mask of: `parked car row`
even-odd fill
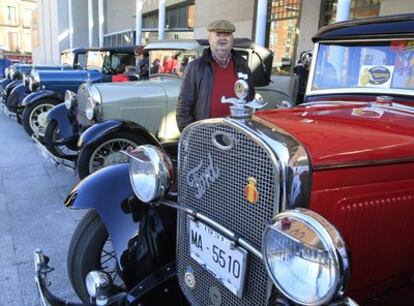
[[[43,305],[386,305],[411,305],[414,301],[413,277],[414,269],[414,122],[414,14],[408,14],[342,22],[322,28],[313,39],[315,45],[308,78],[306,91],[303,104],[292,107],[279,107],[295,103],[296,86],[281,87],[269,81],[273,53],[246,40],[235,40],[235,47],[246,59],[252,69],[256,88],[264,100],[245,101],[248,85],[242,80],[237,81],[234,98],[223,97],[222,102],[232,104],[232,116],[195,122],[179,133],[175,121],[175,109],[182,69],[208,45],[206,40],[161,41],[147,44],[151,64],[172,57],[179,59],[175,68],[168,72],[152,65],[150,79],[119,84],[86,81],[75,91],[65,91],[64,101],[46,113],[44,133],[35,126],[32,138],[37,149],[54,163],[76,171],[82,180],[68,195],[64,203],[67,208],[88,210],[73,234],[68,253],[68,273],[71,284],[83,304],[67,301],[50,291],[48,278],[54,258],[50,259],[39,249],[34,254],[37,286]]]

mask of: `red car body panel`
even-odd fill
[[[361,116],[367,108],[368,104],[356,105],[325,106],[309,106],[283,110],[258,112],[256,116],[258,120],[283,129],[304,145],[312,162],[312,187],[310,203],[303,203],[324,217],[337,227],[349,247],[352,263],[351,279],[349,284],[348,293],[360,303],[368,296],[375,298],[389,294],[389,290],[407,285],[414,272],[414,221],[414,115],[407,112],[385,110],[379,118],[373,118],[368,111],[366,116]]]
[[[385,163],[397,160],[409,160],[414,161],[414,114],[406,114],[370,106],[364,103],[360,105],[318,106],[301,107],[276,111],[267,111],[259,112],[256,116],[287,131],[307,148],[314,169],[345,166],[352,164],[357,165],[367,163],[380,162]],[[381,114],[378,118],[372,117]]]

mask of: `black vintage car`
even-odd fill
[[[90,209],[74,233],[68,256],[68,271],[73,288],[86,305],[246,305],[250,306],[295,305],[412,305],[414,300],[412,281],[414,266],[413,220],[414,216],[414,124],[413,91],[408,87],[392,86],[410,78],[410,73],[392,74],[399,62],[385,62],[390,74],[380,73],[367,67],[383,56],[383,52],[410,57],[414,40],[414,15],[402,15],[339,23],[323,29],[317,35],[320,45],[348,45],[364,43],[364,52],[357,52],[361,59],[349,67],[361,66],[356,74],[360,80],[344,78],[348,87],[332,86],[332,75],[317,76],[317,62],[313,62],[310,74],[308,89],[316,90],[307,97],[314,100],[294,108],[251,112],[264,106],[262,101],[244,101],[248,85],[242,80],[235,86],[238,99],[222,99],[233,104],[230,118],[204,120],[191,124],[182,133],[177,151],[146,145],[124,152],[130,158],[129,165],[121,164],[99,170],[77,185],[66,198],[65,205],[72,209]],[[44,303],[52,305],[77,305],[57,298],[48,289],[49,258],[39,250],[35,251],[36,280]],[[110,240],[113,247],[114,264],[107,268],[105,247]],[[329,57],[315,55],[316,61],[326,62]],[[116,281],[115,276],[121,276],[122,282]],[[393,97],[383,97],[384,92]]]

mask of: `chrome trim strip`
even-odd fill
[[[48,160],[57,167],[60,167],[70,172],[71,174],[76,175],[76,159],[73,161],[58,157],[55,156],[50,152],[47,149],[37,138],[34,133],[31,137],[34,147],[44,158]]]
[[[162,205],[176,209],[192,217],[205,223],[222,234],[242,247],[253,254],[260,259],[263,260],[262,253],[250,244],[244,239],[238,237],[238,235],[225,227],[204,215],[197,212],[189,208],[181,206],[174,202],[167,200],[163,199],[156,203]]]
[[[314,168],[315,171],[326,170],[338,169],[349,168],[362,167],[381,166],[393,164],[410,163],[414,162],[414,156],[410,157],[398,159],[378,160],[365,161],[335,164],[331,164],[316,166]]]
[[[257,137],[269,145],[271,149],[279,159],[282,177],[283,195],[283,199],[281,203],[279,212],[289,209],[300,207],[308,208],[310,205],[310,195],[312,183],[312,169],[310,159],[305,147],[296,139],[291,135],[279,127],[271,124],[263,119],[253,116],[253,120],[248,125],[258,134]]]

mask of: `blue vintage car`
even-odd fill
[[[126,47],[115,47],[100,49],[89,50],[87,54],[87,62],[84,70],[73,70],[61,71],[39,70],[35,69],[31,71],[27,81],[26,92],[31,92],[24,99],[18,100],[15,106],[15,111],[17,116],[21,116],[23,126],[26,132],[31,135],[35,132],[42,138],[46,127],[46,116],[48,111],[58,104],[64,101],[64,95],[66,90],[77,91],[77,88],[83,83],[111,82],[114,75],[118,74],[123,72],[126,66],[135,66],[134,46]]]
[[[5,73],[6,77],[0,81],[0,102],[3,104],[5,112],[9,116],[14,117],[16,113],[16,106],[17,100],[22,101],[27,94],[25,83],[27,86],[27,75],[29,75],[32,69],[41,70],[63,70],[80,69],[85,67],[87,53],[89,49],[85,48],[75,48],[73,49],[68,49],[61,52],[60,65],[40,65],[22,64],[18,63],[6,68]],[[9,99],[12,101],[8,101],[10,96],[13,96]],[[20,118],[17,118],[19,122]]]

